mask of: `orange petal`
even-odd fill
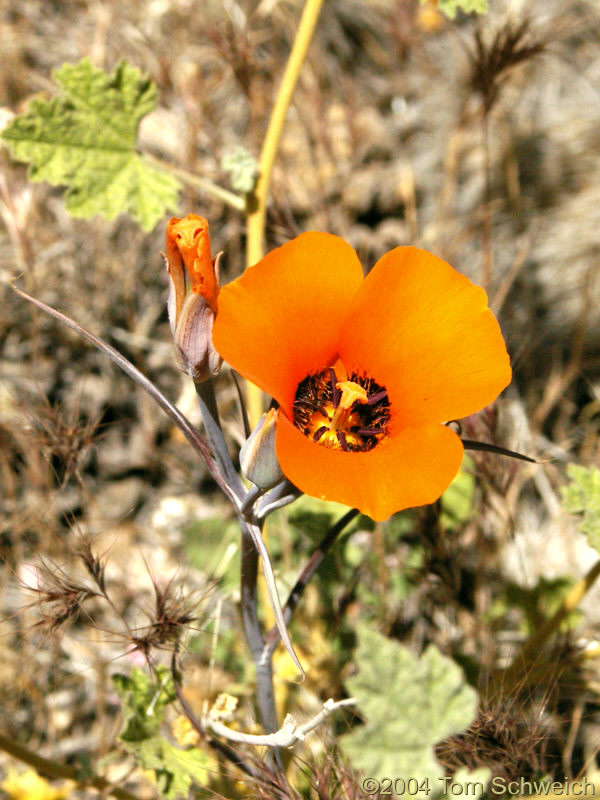
[[[166,251],[165,258],[170,279],[169,310],[169,317],[173,330],[180,315],[186,291],[185,280],[185,276],[182,257],[176,245],[174,225],[180,221],[179,218],[172,218],[167,225],[166,232]]]
[[[229,364],[279,402],[285,410],[290,411],[298,383],[308,375],[331,364],[336,354],[339,333],[350,303],[363,280],[363,272],[354,250],[339,237],[324,233],[308,232],[276,249],[221,290],[219,297],[219,311],[213,330],[213,340],[217,349]]]
[[[498,323],[487,307],[486,293],[445,262],[428,252],[411,247],[398,247],[383,256],[367,276],[354,300],[341,336],[339,353],[348,370],[363,371],[387,388],[393,410],[392,429],[463,418],[493,401],[512,379],[509,359]]]
[[[277,428],[276,451],[283,472],[302,492],[321,499],[337,501],[356,508],[376,520],[382,520],[400,510],[433,502],[445,491],[460,467],[463,453],[462,443],[455,433],[444,425],[432,424],[417,428],[406,428],[365,453],[354,453],[325,447],[315,443],[301,433],[284,415],[280,413]]]
[[[208,230],[208,221],[197,215],[191,214],[184,218],[172,218],[167,225],[166,236],[166,255],[170,273],[175,285],[176,293],[180,288],[182,279],[181,264],[183,263],[190,287],[194,292],[203,296],[216,313],[217,307],[217,298],[219,291],[218,283],[210,253],[210,240]],[[180,312],[183,300],[177,303],[177,316]]]

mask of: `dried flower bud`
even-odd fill
[[[259,488],[266,490],[274,486],[284,478],[276,456],[275,445],[275,440],[277,413],[277,409],[271,409],[263,415],[257,425],[242,447],[240,453],[240,463],[243,475]]]
[[[168,307],[169,319],[175,342],[178,366],[196,381],[206,380],[219,372],[222,360],[212,345],[212,329],[218,306],[217,302],[219,290],[218,257],[211,261],[208,222],[198,215],[188,215],[185,219],[172,218],[167,225],[166,236],[166,263],[170,280]]]

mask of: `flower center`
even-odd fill
[[[348,376],[338,362],[335,367],[330,367],[303,379],[298,385],[293,406],[293,423],[304,435],[324,446],[351,452],[372,450],[387,434],[390,420],[390,405],[386,389],[367,376],[354,373]],[[341,380],[338,373],[343,373]]]

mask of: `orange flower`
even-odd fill
[[[172,218],[166,227],[166,260],[170,281],[168,312],[176,347],[178,366],[198,382],[219,373],[221,360],[212,343],[212,328],[217,310],[217,300],[219,292],[218,261],[211,258],[208,224],[204,218],[191,214],[184,219]]]
[[[509,359],[498,324],[488,307],[486,293],[437,257],[415,247],[398,247],[384,255],[365,278],[355,252],[342,238],[310,231],[275,250],[222,290],[212,339],[218,352],[237,370],[277,400],[280,406],[276,435],[276,451],[283,472],[302,492],[354,506],[378,521],[401,509],[431,503],[443,493],[460,467],[464,447],[456,434],[442,423],[469,415],[493,401],[511,379]]]

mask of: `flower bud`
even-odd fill
[[[261,418],[253,431],[242,447],[240,453],[240,463],[243,475],[255,485],[264,490],[271,488],[281,481],[284,477],[278,462],[275,449],[275,440],[277,413],[277,409],[269,409]]]
[[[173,218],[168,223],[166,233],[166,261],[170,282],[168,305],[168,315],[175,343],[178,366],[196,381],[202,381],[219,373],[222,359],[212,345],[212,329],[217,310],[217,300],[219,291],[218,258],[211,260],[208,224],[206,220],[196,215],[188,215],[185,219]]]

